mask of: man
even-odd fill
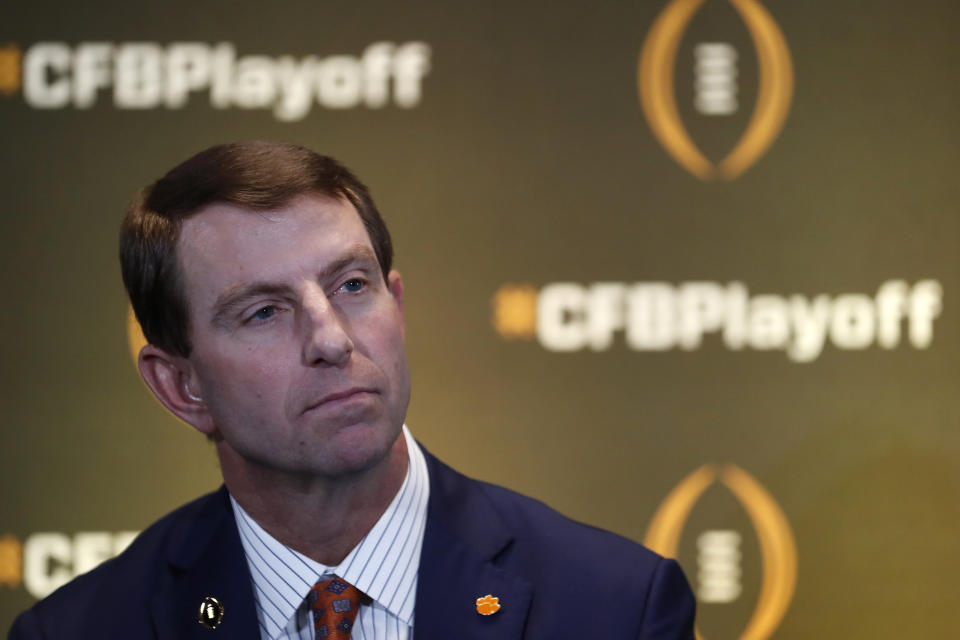
[[[121,230],[120,253],[125,286],[149,344],[139,353],[139,371],[160,402],[215,443],[225,487],[173,512],[145,531],[123,554],[67,585],[16,619],[10,638],[337,638],[498,639],[627,638],[674,640],[693,638],[693,598],[678,565],[622,538],[568,520],[534,500],[458,475],[419,447],[403,424],[411,390],[404,344],[403,283],[393,269],[390,236],[365,187],[337,162],[294,145],[246,143],[217,146],[190,158],[142,192],[129,211]]]

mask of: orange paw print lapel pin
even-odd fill
[[[501,606],[499,603],[499,597],[495,597],[489,594],[476,599],[476,604],[477,612],[482,615],[488,616],[493,614],[500,610]]]

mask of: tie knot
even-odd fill
[[[307,597],[313,612],[315,636],[315,640],[348,640],[361,604],[369,603],[370,599],[355,587],[341,578],[334,576],[333,578],[318,581],[311,589]]]

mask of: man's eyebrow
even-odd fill
[[[341,271],[354,264],[361,263],[365,266],[378,266],[378,261],[376,256],[370,247],[361,244],[357,244],[347,249],[344,254],[327,265],[318,274],[319,281],[324,281],[335,276]]]
[[[213,307],[214,312],[213,319],[213,324],[223,326],[228,324],[227,317],[250,299],[260,296],[267,296],[286,295],[290,293],[290,288],[284,285],[268,282],[254,282],[228,288],[217,299]]]
[[[291,294],[290,286],[264,281],[258,281],[234,286],[229,288],[218,297],[213,306],[214,314],[212,319],[214,324],[222,326],[228,324],[227,318],[230,314],[247,301],[258,296],[282,296]],[[318,272],[317,277],[320,282],[330,279],[348,267],[359,263],[372,268],[378,266],[378,261],[374,252],[368,247],[360,243],[349,248],[345,254],[331,262]]]

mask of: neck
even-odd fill
[[[401,433],[385,457],[373,467],[364,471],[337,478],[295,476],[234,459],[236,454],[218,449],[224,480],[232,496],[259,525],[278,541],[324,565],[335,566],[341,563],[349,552],[361,541],[385,511],[401,487],[407,473],[408,455],[405,436]]]

